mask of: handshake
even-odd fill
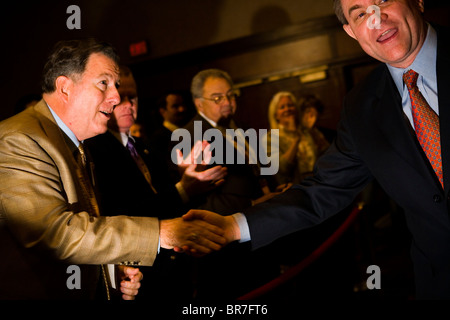
[[[213,212],[204,210],[191,210],[181,217],[173,219],[160,221],[160,244],[162,248],[169,249],[173,249],[177,252],[183,252],[195,256],[202,256],[212,252],[219,250],[230,242],[240,239],[240,231],[237,223],[233,216],[222,216]]]

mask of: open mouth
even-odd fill
[[[385,31],[378,37],[377,42],[382,43],[383,43],[389,40],[395,36],[398,32],[399,31],[395,28],[391,29],[389,29]]]
[[[100,110],[100,114],[101,113],[107,117],[109,119],[111,116],[111,112],[104,111]]]

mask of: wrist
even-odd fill
[[[169,232],[169,220],[160,220],[159,223],[159,244],[160,248],[170,249],[173,247],[170,245],[170,241],[169,239],[171,238]]]
[[[229,236],[230,242],[235,241],[239,241],[241,238],[240,229],[238,223],[233,215],[231,216],[227,216],[227,218],[229,218],[230,234],[225,236],[228,238]]]

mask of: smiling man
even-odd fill
[[[118,58],[114,49],[108,44],[91,39],[57,42],[43,70],[43,99],[34,106],[0,123],[0,257],[0,272],[6,275],[12,272],[17,276],[5,276],[0,287],[0,299],[89,299],[114,296],[110,284],[114,278],[104,265],[109,264],[119,265],[148,266],[153,264],[160,247],[170,249],[179,244],[188,243],[194,246],[200,255],[219,249],[224,241],[220,228],[198,221],[187,225],[181,218],[160,221],[156,218],[132,216],[134,212],[128,212],[129,216],[104,217],[99,209],[94,191],[95,181],[85,152],[82,147],[84,140],[105,132],[112,112],[121,99],[118,92],[119,78]],[[133,299],[138,291],[142,274],[132,267],[120,267],[117,271],[124,271],[120,288],[124,299]],[[66,284],[69,276],[67,268],[71,265],[80,265],[81,289],[74,289]],[[99,291],[106,294],[99,297]]]
[[[424,10],[423,1],[403,1],[393,0],[371,1],[364,1],[342,0],[342,6],[345,19],[347,22],[343,26],[348,35],[357,40],[362,48],[367,54],[380,61],[391,65],[392,67],[403,68],[410,66],[421,49],[426,37],[427,31],[427,24],[421,17]],[[367,21],[372,15],[366,12],[367,8],[374,3],[380,8],[380,28],[368,28]]]
[[[450,299],[450,195],[450,81],[448,76],[450,65],[449,30],[430,24],[423,19],[424,4],[423,0],[335,0],[335,11],[346,32],[358,42],[366,53],[382,62],[369,76],[349,92],[345,99],[336,139],[325,154],[317,161],[314,175],[282,194],[266,202],[234,215],[224,217],[208,215],[208,219],[214,218],[216,223],[227,224],[227,240],[250,241],[253,249],[261,247],[284,235],[319,224],[348,206],[370,181],[376,179],[386,192],[404,211],[412,239],[411,253],[415,274],[416,299]],[[367,9],[374,5],[379,6],[380,20],[379,29],[369,27],[367,21],[370,17]],[[185,218],[200,217],[206,212],[198,211],[189,213]]]

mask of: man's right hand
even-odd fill
[[[240,239],[240,230],[238,225],[236,221],[233,216],[223,216],[213,212],[205,210],[192,209],[182,216],[182,219],[186,221],[203,221],[211,225],[216,226],[225,232],[222,235],[226,241],[225,245],[226,244]],[[195,254],[195,249],[188,246],[184,246],[182,247],[174,247],[175,251],[182,252],[188,252],[192,254]]]
[[[179,248],[190,248],[190,253],[197,256],[202,256],[211,252],[220,250],[227,242],[227,240],[224,236],[224,230],[217,224],[211,223],[205,220],[197,219],[192,219],[188,220],[181,218],[177,218],[173,219],[160,221],[160,244],[162,248],[170,249]]]

